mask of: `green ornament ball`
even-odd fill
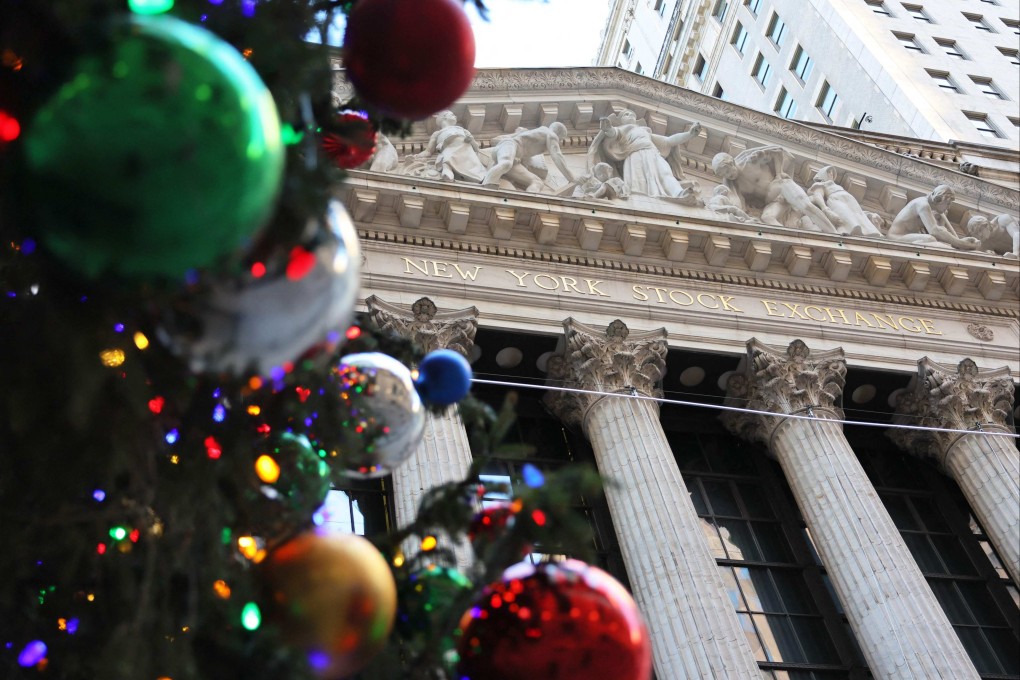
[[[272,214],[282,183],[285,158],[278,115],[272,96],[250,64],[230,45],[204,29],[168,16],[130,16],[116,19],[108,25],[105,47],[79,57],[70,77],[42,107],[30,123],[24,139],[29,200],[37,212],[41,239],[69,268],[90,278],[109,273],[130,277],[179,277],[192,268],[205,267],[241,246],[262,228]]]

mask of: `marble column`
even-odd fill
[[[730,430],[745,438],[765,444],[780,464],[874,678],[910,680],[921,678],[961,679],[978,677],[976,670],[871,483],[844,436],[840,421],[844,416],[837,402],[845,383],[846,364],[841,349],[813,353],[798,339],[785,348],[775,348],[751,339],[743,366],[729,380],[727,405],[748,408],[748,412],[726,412],[721,418]],[[811,419],[783,418],[787,414],[809,415]]]
[[[913,453],[933,459],[943,471],[956,481],[1014,581],[1020,584],[1020,453],[1013,438],[989,433],[1010,433],[1009,416],[1013,407],[1014,384],[1008,367],[992,370],[981,370],[971,359],[965,359],[954,369],[924,358],[918,362],[918,371],[910,387],[896,394],[897,413],[894,422],[901,425],[914,425],[972,432],[937,432],[925,430],[891,429],[888,434],[899,446]]]
[[[421,500],[427,491],[439,485],[464,479],[472,462],[470,446],[465,428],[455,407],[451,407],[441,414],[428,413],[424,436],[412,457],[397,468],[392,475],[395,518],[398,526],[410,524],[416,517]],[[472,348],[477,327],[478,310],[474,307],[456,311],[439,311],[434,303],[426,297],[417,300],[408,310],[373,296],[366,300],[371,319],[381,328],[411,339],[426,352],[444,348],[456,351],[467,357]],[[473,561],[473,553],[465,541],[454,542],[447,536],[437,536],[440,547],[452,551],[459,569],[466,569]],[[409,540],[405,547],[406,552],[418,551],[417,543]]]
[[[657,401],[573,392],[551,392],[545,402],[565,423],[581,427],[592,444],[598,468],[607,481],[605,493],[636,602],[645,617],[651,636],[656,677],[660,680],[703,679],[737,680],[762,677],[727,595],[721,575],[702,532],[699,519],[660,424]],[[665,370],[666,330],[632,333],[617,319],[604,331],[568,319],[565,323],[566,349],[563,356],[550,359],[549,370],[552,385],[625,395],[659,396],[658,384]]]

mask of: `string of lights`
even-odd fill
[[[984,430],[979,422],[974,429],[963,429],[943,428],[919,425],[858,421],[846,419],[820,418],[809,413],[781,414],[742,407],[689,401],[649,396],[637,393],[606,392],[559,386],[533,384],[502,380],[491,380],[472,377],[472,383],[504,387],[533,389],[584,394],[605,397],[614,397],[658,402],[657,403],[743,413],[747,414],[772,416],[790,419],[811,420],[821,420],[847,425],[948,433],[963,434],[976,434],[1014,438],[1020,438],[1019,434],[1007,432]]]

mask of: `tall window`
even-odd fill
[[[758,83],[763,87],[767,87],[771,74],[771,68],[768,62],[760,52],[756,59],[753,70],[753,76]]]
[[[826,577],[806,537],[778,466],[752,447],[723,434],[667,434],[708,542],[745,635],[766,678],[831,680],[864,677],[858,657],[834,599],[824,582]]]
[[[972,26],[978,30],[989,32],[994,32],[990,26],[982,16],[968,13],[962,13],[965,18],[972,24]]]
[[[900,43],[905,49],[919,53],[924,53],[924,50],[918,42],[913,34],[909,34],[894,32],[894,35]]]
[[[704,57],[699,54],[695,64],[693,73],[698,80],[704,82],[707,72],[707,63]]]
[[[721,84],[717,82],[714,87],[712,92],[712,96],[725,101],[726,99],[726,94],[724,89]]]
[[[636,64],[635,69],[635,73],[639,75],[644,75],[644,70],[639,60]]]
[[[786,25],[777,13],[773,13],[768,26],[767,34],[771,41],[775,44],[777,48],[781,47],[786,37]]]
[[[1002,23],[1017,36],[1020,36],[1020,20],[1013,19],[1001,18]]]
[[[1006,586],[1009,582],[993,568],[999,562],[959,491],[928,465],[891,448],[874,428],[846,428],[847,436],[915,560],[981,675],[987,677],[1019,677],[1020,659],[1018,655],[1017,606]],[[996,560],[989,562],[985,552]]]
[[[633,47],[627,38],[625,39],[623,45],[622,51],[624,56],[628,59],[632,57],[633,53]]]
[[[964,112],[965,116],[969,119],[979,133],[983,136],[990,139],[999,139],[1004,137],[989,120],[986,114],[973,112]]]
[[[744,53],[748,37],[748,33],[742,23],[738,22],[737,23],[730,42],[742,56]]]
[[[745,0],[744,3],[750,13],[756,17],[757,17],[760,11],[761,4],[762,0]]]
[[[958,45],[956,41],[951,39],[934,38],[935,42],[942,48],[947,55],[955,59],[966,60],[967,58],[962,49]]]
[[[777,114],[785,118],[789,119],[795,116],[797,109],[797,105],[793,98],[784,86],[782,87],[774,109]]]
[[[797,77],[802,82],[806,82],[810,75],[813,68],[813,61],[802,46],[798,45],[796,49],[792,60],[790,69]]]
[[[919,21],[922,21],[928,23],[932,23],[932,20],[925,11],[921,5],[916,5],[903,3],[902,5],[909,15]]]
[[[876,14],[887,16],[891,16],[890,12],[883,1],[884,0],[865,0],[865,2],[871,9]]]
[[[816,103],[817,107],[827,119],[831,121],[833,117],[833,113],[838,102],[838,95],[828,82],[824,81]]]
[[[970,76],[970,79],[977,85],[981,92],[983,94],[989,98],[1003,100],[1007,98],[1003,92],[995,85],[991,78],[974,76]]]
[[[729,0],[717,0],[712,13],[713,17],[721,23],[724,21],[729,5]]]
[[[329,490],[323,505],[313,514],[313,522],[326,531],[340,533],[353,533],[370,537],[384,535],[395,528],[392,513],[392,491],[389,478],[359,480],[348,478],[342,486]]]
[[[664,15],[666,7],[666,0],[656,0],[654,7],[655,12],[661,17]]]
[[[958,93],[962,92],[947,72],[928,70],[926,70],[929,75],[938,86],[943,89],[949,91]]]
[[[1020,50],[1012,48],[997,47],[1002,55],[1008,59],[1013,66],[1020,67]]]

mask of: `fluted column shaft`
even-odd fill
[[[759,670],[727,596],[720,571],[705,540],[698,517],[658,419],[657,405],[649,401],[608,397],[594,404],[585,420],[585,432],[590,439],[600,471],[612,482],[604,489],[636,601],[647,620],[650,631],[657,679],[668,680],[712,678],[725,679],[761,678]]]
[[[647,623],[651,639],[656,677],[660,680],[756,680],[762,677],[702,530],[700,521],[658,419],[658,404],[650,399],[632,399],[622,395],[656,396],[666,362],[665,330],[631,333],[622,321],[614,321],[605,331],[570,320],[565,321],[566,349],[564,355],[550,360],[550,377],[555,384],[583,391],[550,393],[545,402],[568,424],[581,425],[593,448],[600,472],[608,479],[605,494],[635,599]],[[623,394],[602,397],[594,392]]]
[[[889,432],[890,438],[907,451],[933,459],[940,468],[955,480],[1000,556],[1014,582],[1020,583],[1020,454],[1012,438],[987,432],[1010,433],[1009,415],[1013,407],[1014,384],[1008,367],[988,370],[979,369],[973,360],[965,359],[954,367],[943,365],[923,357],[918,363],[918,370],[909,387],[896,393],[896,424],[921,426],[946,430],[897,428]]]
[[[958,484],[1002,560],[1014,583],[1020,583],[1020,453],[1010,438],[977,434],[961,436],[947,453],[944,468]]]
[[[429,490],[446,483],[462,481],[466,476],[472,463],[470,444],[464,425],[456,409],[451,407],[439,415],[428,413],[424,435],[413,455],[393,472],[394,514],[398,526],[405,526],[415,521],[422,498]],[[440,349],[451,349],[467,357],[472,349],[477,328],[478,310],[474,307],[453,311],[440,311],[429,298],[423,297],[413,303],[409,309],[388,303],[372,295],[365,301],[372,319],[381,329],[411,339],[426,353]],[[438,548],[452,551],[459,568],[465,569],[473,562],[473,553],[466,541],[455,542],[449,536],[438,534]],[[418,540],[411,538],[403,543],[405,553],[415,554],[420,548]]]
[[[412,457],[393,472],[394,510],[397,526],[404,526],[414,521],[423,496],[428,490],[449,482],[458,482],[466,477],[472,461],[469,443],[465,428],[456,410],[452,407],[439,416],[428,412],[424,437]],[[454,542],[448,536],[437,536],[439,547],[454,551],[458,568],[465,569],[472,563],[472,551],[465,541]],[[417,541],[410,538],[404,548],[406,553],[418,550]]]
[[[891,680],[976,679],[979,675],[841,429],[842,412],[835,404],[845,384],[846,363],[841,349],[813,353],[798,339],[785,348],[774,348],[751,339],[744,368],[729,380],[728,403],[748,410],[724,414],[723,421],[737,434],[765,444],[781,465],[819,555],[829,575],[873,676]],[[811,419],[781,417],[794,414],[815,416]]]
[[[772,437],[771,451],[778,460],[789,483],[819,555],[829,575],[874,677],[903,680],[977,678],[977,673],[961,643],[837,423],[823,421],[787,420],[777,427]]]

